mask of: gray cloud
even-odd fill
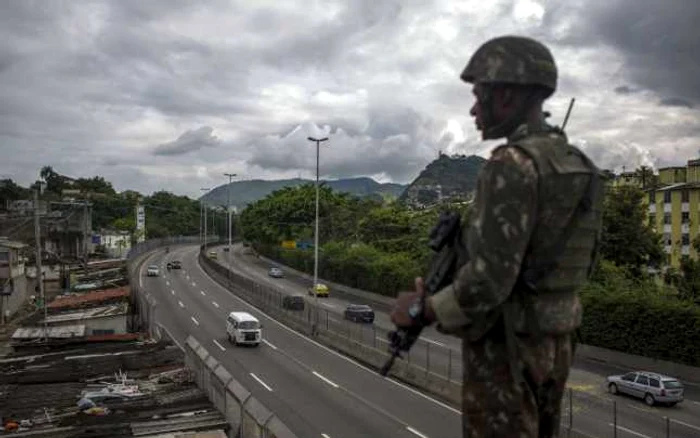
[[[700,2],[680,0],[617,0],[605,2],[587,2],[586,13],[581,15],[583,36],[589,43],[595,40],[611,45],[620,51],[624,58],[623,74],[637,85],[656,92],[665,97],[682,96],[691,101],[700,102],[700,65],[695,54],[700,44],[700,33],[697,29],[697,24],[700,19]]]
[[[157,155],[166,156],[173,155],[180,155],[199,150],[205,147],[216,147],[219,143],[219,139],[213,135],[213,128],[207,126],[203,126],[193,131],[189,130],[185,132],[174,141],[162,144],[157,146],[152,154]]]
[[[697,5],[687,4],[676,20],[672,15],[679,5],[672,1],[656,7],[651,1],[614,0],[593,6],[584,0],[518,0],[449,2],[408,0],[374,0],[310,2],[290,7],[283,2],[155,0],[92,1],[88,2],[0,2],[0,142],[4,156],[0,171],[27,185],[47,163],[71,176],[105,175],[118,189],[157,190],[162,188],[199,197],[198,187],[223,184],[222,172],[234,172],[246,178],[272,178],[314,174],[314,148],[305,138],[305,132],[324,130],[332,137],[321,153],[321,172],[328,178],[363,175],[407,183],[441,151],[487,155],[493,144],[481,141],[468,113],[473,101],[470,88],[458,78],[472,51],[483,41],[498,34],[517,33],[541,38],[554,50],[561,72],[560,91],[547,103],[555,121],[562,120],[569,98],[576,95],[577,105],[567,131],[587,145],[604,168],[644,160],[662,164],[695,152],[700,128],[697,116],[698,87],[693,88],[699,63],[690,54],[697,41],[694,25]],[[158,160],[143,160],[144,155],[158,155]]]
[[[659,101],[660,105],[665,106],[673,106],[680,107],[693,108],[694,106],[692,103],[687,100],[680,98],[666,98]]]

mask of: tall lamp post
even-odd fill
[[[203,247],[206,254],[207,234],[207,217],[206,204],[204,200],[200,200],[200,202],[203,208]],[[211,188],[200,188],[200,190],[206,194],[210,189]]]
[[[229,268],[230,266],[231,255],[232,235],[231,217],[230,196],[230,190],[233,176],[234,177],[238,175],[234,173],[224,173],[224,176],[226,176],[230,179],[227,188],[227,216],[228,238],[228,254]]]
[[[316,143],[316,180],[315,219],[314,248],[314,271],[313,288],[316,306],[317,320],[318,318],[318,297],[316,288],[318,283],[318,264],[319,242],[319,167],[320,143],[328,140],[328,136],[320,139],[308,136],[308,140]]]

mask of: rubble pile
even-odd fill
[[[0,436],[64,437],[111,437],[154,436],[167,433],[194,431],[224,431],[227,427],[225,419],[211,404],[204,393],[195,384],[191,372],[183,366],[183,353],[176,347],[167,343],[135,342],[127,344],[105,345],[91,345],[59,352],[21,356],[16,354],[0,359],[0,418],[2,429]]]

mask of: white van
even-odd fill
[[[262,326],[257,318],[246,312],[231,312],[227,318],[226,329],[229,341],[231,343],[236,345],[243,344],[258,346],[262,340]]]

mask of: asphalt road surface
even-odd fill
[[[565,401],[563,423],[568,426],[572,422],[574,429],[590,435],[603,437],[612,436],[615,426],[619,437],[666,437],[668,429],[670,437],[700,437],[700,387],[690,384],[685,385],[685,401],[673,407],[658,406],[648,407],[641,401],[623,396],[612,396],[606,392],[605,377],[614,374],[621,374],[630,370],[588,360],[576,360],[569,381],[569,386],[572,390],[571,401]],[[276,279],[268,276],[269,264],[251,255],[245,255],[242,245],[235,245],[230,253],[224,252],[222,247],[218,247],[219,263],[229,267],[238,273],[288,294],[306,294],[306,289],[312,284],[308,280],[291,275]],[[412,359],[417,363],[425,363],[425,356],[430,355],[430,370],[446,376],[449,368],[453,380],[461,381],[461,355],[459,339],[427,329],[424,333],[425,343],[433,346],[412,353]],[[332,296],[331,289],[331,298],[318,298],[327,307],[332,319],[339,323],[342,318],[342,312],[350,302]],[[375,331],[380,332],[392,328],[388,314],[375,309]],[[385,337],[365,327],[371,341],[374,334],[379,342],[384,341]],[[573,410],[573,421],[568,417]],[[306,296],[310,301],[314,297]]]
[[[461,418],[458,410],[391,379],[387,379],[343,356],[287,328],[236,297],[206,275],[197,262],[197,246],[174,248],[167,254],[159,251],[148,257],[142,266],[140,282],[158,301],[156,319],[181,345],[190,333],[221,362],[234,377],[299,436],[332,438],[349,437],[460,437]],[[228,343],[225,331],[225,319],[228,313],[235,310],[247,311],[261,319],[265,342],[256,348],[234,346]],[[158,277],[145,277],[145,268],[149,263],[162,266],[162,274]],[[182,260],[183,269],[170,271],[164,269],[168,260]]]

